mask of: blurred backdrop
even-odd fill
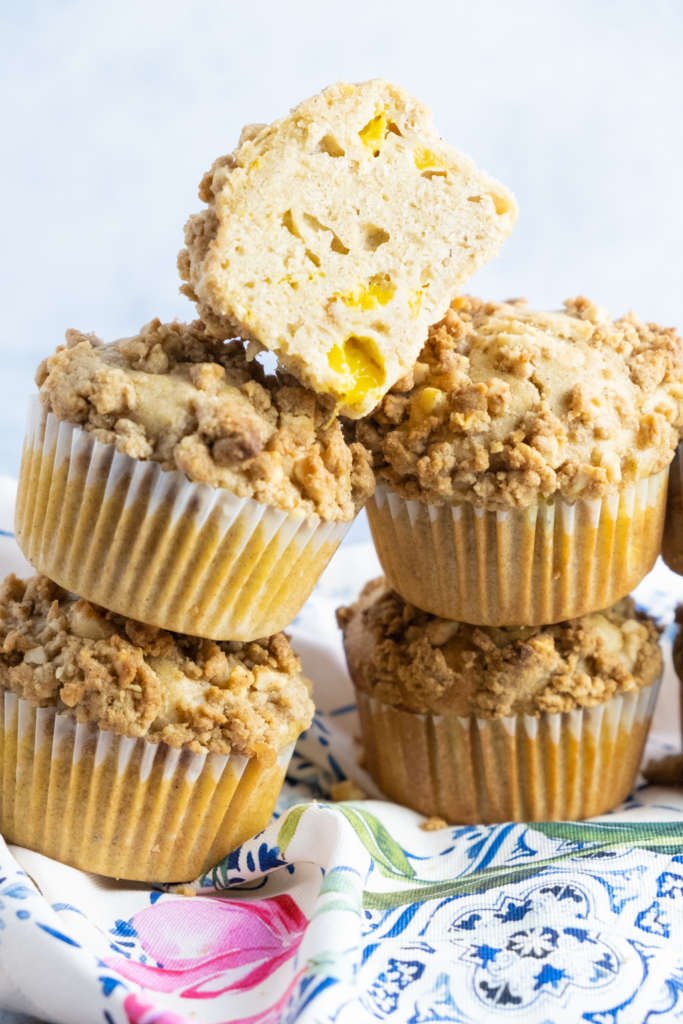
[[[0,167],[4,205],[0,276],[5,292],[1,340],[0,472],[16,473],[26,398],[37,362],[60,342],[68,325],[94,331],[108,340],[131,333],[152,316],[192,318],[194,308],[179,294],[175,260],[187,214],[197,209],[196,184],[215,156],[232,148],[243,122],[269,120],[331,81],[382,76],[401,83],[433,107],[441,134],[514,189],[520,202],[520,221],[500,257],[472,280],[471,290],[497,298],[524,294],[537,304],[555,308],[564,297],[584,292],[617,314],[633,307],[644,317],[681,325],[683,209],[682,192],[683,4],[675,0],[567,0],[563,2],[433,0],[378,2],[367,0],[257,0],[252,4],[177,0],[76,0],[47,3],[3,3],[0,35],[5,147]]]

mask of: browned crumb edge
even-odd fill
[[[367,799],[367,793],[357,783],[350,779],[345,779],[333,783],[330,788],[330,797],[334,802],[338,802]]]
[[[94,335],[69,330],[65,344],[39,366],[36,377],[44,406],[58,418],[84,427],[100,442],[111,444],[131,458],[157,461],[164,469],[181,471],[190,481],[205,483],[282,509],[342,522],[351,520],[375,487],[368,453],[360,443],[346,441],[342,422],[334,416],[331,404],[282,373],[267,374],[257,361],[250,360],[242,341],[221,342],[207,336],[203,324],[162,323],[157,319],[144,326],[138,335],[106,346]]]
[[[218,642],[166,631],[115,614],[71,596],[43,575],[21,580],[11,574],[0,587],[0,686],[39,707],[51,706],[115,733],[200,752],[231,753],[260,757],[268,764],[311,723],[313,706],[298,658],[282,632],[251,643]]]
[[[637,612],[630,597],[622,600],[609,609],[550,626],[519,628],[478,627],[444,620],[411,606],[379,579],[367,583],[356,603],[336,613],[342,630],[349,669],[355,685],[386,704],[421,713],[451,713],[493,718],[514,714],[538,715],[600,705],[615,695],[651,685],[661,674],[662,660],[655,623],[644,614]]]
[[[437,831],[442,829],[448,827],[448,822],[441,817],[433,816],[422,821],[419,826],[424,831]]]

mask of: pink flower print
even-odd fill
[[[130,1024],[188,1024],[188,1018],[165,1010],[159,1010],[151,1004],[143,1001],[135,994],[129,994],[124,1001],[124,1009]]]
[[[248,990],[261,983],[295,954],[301,942],[308,921],[290,896],[283,894],[268,899],[245,901],[195,897],[190,900],[162,900],[144,909],[133,917],[131,921],[143,951],[156,962],[155,967],[116,956],[106,959],[107,964],[121,975],[143,987],[159,992],[176,993],[185,998],[214,998],[222,993]],[[163,1019],[160,1024],[172,1024]]]

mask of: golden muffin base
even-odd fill
[[[7,842],[20,845],[80,869],[122,879],[160,883],[193,880],[269,823],[294,745],[287,746],[273,765],[238,755],[197,754],[104,731],[91,723],[78,723],[72,715],[56,713],[55,707],[39,708],[7,691],[0,702],[0,831]]]
[[[89,432],[43,411],[37,398],[32,405],[22,461],[15,517],[16,538],[26,558],[40,571],[65,588],[112,611],[158,627],[218,640],[248,641],[276,633],[291,623],[351,524],[298,516],[208,485],[189,482],[181,473],[163,470],[156,462],[137,460],[118,452],[114,445],[98,443]]]
[[[667,566],[679,575],[683,575],[683,458],[681,452],[681,445],[679,444],[671,466],[668,485],[665,523],[662,541],[662,556]]]
[[[446,619],[488,626],[531,626],[549,624],[603,609],[629,593],[649,571],[659,554],[664,518],[668,469],[601,499],[581,500],[571,503],[556,499],[529,508],[487,511],[468,503],[438,506],[405,499],[381,484],[366,508],[378,557],[390,585],[410,604]]]
[[[453,824],[484,824],[508,821],[572,820],[600,815],[621,803],[630,792],[636,777],[659,688],[659,681],[652,686],[613,697],[604,706],[561,713],[491,719],[413,713],[382,703],[359,689],[357,694],[366,769],[388,798],[430,817],[440,817]]]

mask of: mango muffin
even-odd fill
[[[207,335],[202,324],[162,323],[155,319],[133,337],[105,346],[95,336],[67,331],[67,344],[42,363],[37,375],[41,401],[34,400],[22,461],[16,517],[17,539],[25,555],[39,570],[69,590],[121,614],[167,629],[218,639],[250,640],[276,632],[295,616],[374,485],[367,452],[356,442],[348,443],[330,404],[285,375],[265,373],[258,362],[249,361],[241,342],[222,343]]]
[[[519,628],[484,628],[445,620],[414,608],[379,579],[368,583],[355,604],[337,611],[350,674],[356,689],[365,765],[386,796],[423,814],[455,823],[485,823],[508,820],[575,819],[600,814],[621,803],[633,786],[654,707],[663,663],[654,621],[636,611],[630,597],[605,610],[552,626]]]
[[[283,633],[249,644],[215,642],[168,632],[121,617],[68,594],[42,575],[22,581],[11,575],[0,586],[0,707],[3,756],[0,762],[0,830],[6,839],[82,869],[121,878],[159,882],[193,879],[267,824],[271,816],[297,736],[311,723],[313,707],[298,658]]]
[[[357,435],[373,454],[378,486],[367,511],[380,560],[391,585],[409,602],[445,618],[485,625],[534,625],[555,622],[609,606],[634,588],[651,567],[660,551],[668,473],[683,413],[683,378],[680,342],[674,331],[641,322],[632,313],[615,321],[585,298],[568,301],[562,313],[535,312],[521,301],[498,303],[463,298],[455,300],[443,321],[434,327],[413,370],[397,383],[372,416],[358,424]]]
[[[200,316],[219,337],[243,337],[276,353],[281,363],[311,389],[333,396],[341,412],[354,418],[365,415],[416,360],[430,325],[440,319],[465,280],[497,251],[516,220],[516,204],[509,190],[476,168],[470,159],[447,145],[436,133],[428,110],[395,85],[378,80],[352,85],[340,82],[298,105],[289,115],[269,125],[253,125],[244,130],[236,151],[217,160],[201,182],[199,194],[207,209],[189,219],[178,263],[186,294],[197,303]]]

